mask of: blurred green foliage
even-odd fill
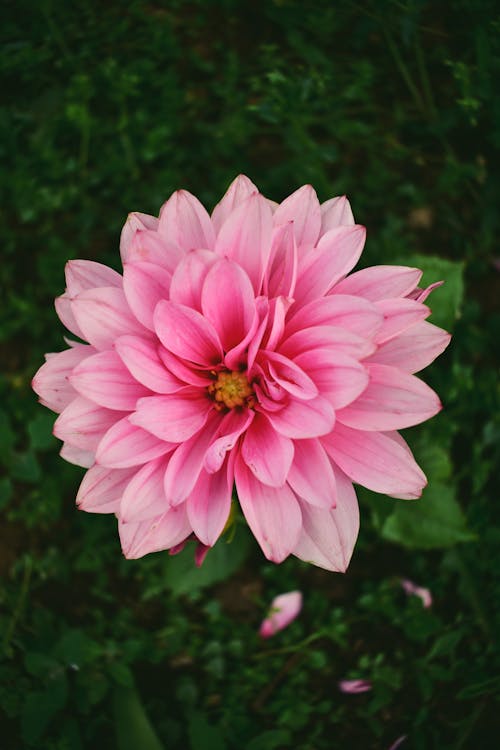
[[[2,216],[0,347],[2,357],[0,430],[1,592],[0,731],[2,749],[79,750],[83,748],[229,750],[384,748],[405,733],[416,750],[496,747],[498,732],[500,597],[500,533],[496,475],[500,450],[497,371],[500,102],[500,14],[494,0],[340,2],[193,0],[189,2],[19,0],[3,4],[1,73],[6,103],[0,112]],[[369,227],[363,264],[401,262],[423,266],[427,281],[447,279],[431,298],[434,322],[454,330],[453,344],[424,377],[440,393],[445,407],[439,418],[407,435],[431,481],[419,504],[360,492],[363,525],[351,568],[341,577],[290,560],[278,567],[265,562],[250,536],[216,548],[199,571],[192,567],[192,548],[173,559],[161,553],[129,563],[121,558],[113,518],[77,514],[73,500],[83,471],[60,460],[51,430],[53,418],[37,405],[29,383],[45,352],[65,347],[51,301],[63,288],[63,266],[69,257],[91,258],[118,267],[118,232],[129,210],[155,213],[174,188],[189,188],[211,208],[235,174],[245,172],[276,201],[303,183],[312,182],[322,200],[347,192],[358,220]],[[298,588],[304,592],[304,612],[290,628],[266,643],[258,640],[257,628],[273,595]],[[434,606],[426,611],[418,598],[403,595],[399,578],[409,577],[433,590]],[[341,695],[336,682],[345,677],[371,679],[374,690],[359,696]]]

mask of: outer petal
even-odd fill
[[[231,504],[233,480],[232,472],[228,471],[227,462],[217,473],[208,473],[202,469],[195,487],[186,502],[186,507],[189,521],[195,535],[202,543],[208,546],[213,546],[225,527],[229,515]]]
[[[67,292],[71,298],[85,290],[97,287],[108,287],[110,286],[121,287],[122,283],[122,278],[120,274],[109,267],[100,263],[94,261],[77,259],[68,261],[65,267],[65,273]]]
[[[110,469],[95,464],[86,473],[81,483],[76,499],[76,503],[80,510],[96,513],[118,513],[121,498],[128,483],[137,471],[136,467],[125,469]]]
[[[316,326],[333,326],[340,327],[360,336],[368,338],[372,338],[382,325],[383,319],[383,314],[375,305],[362,297],[339,294],[334,294],[308,303],[302,307],[293,306],[290,311],[289,318],[287,322],[287,334],[291,335],[304,329]]]
[[[147,335],[146,331],[133,315],[127,302],[123,290],[115,287],[102,287],[84,291],[76,296],[72,303],[72,310],[76,320],[86,340],[97,348],[102,350],[110,348],[117,337],[126,334]]]
[[[137,320],[150,330],[154,330],[153,314],[157,303],[161,300],[168,299],[171,279],[171,273],[160,266],[149,262],[141,261],[142,262],[126,263],[124,267],[123,289],[128,303]]]
[[[150,390],[161,394],[174,393],[184,387],[184,383],[178,380],[164,365],[158,354],[158,345],[144,338],[135,336],[122,336],[115,343],[115,350],[129,371],[136,380]]]
[[[358,271],[339,282],[331,292],[336,294],[359,295],[369,300],[374,301],[395,297],[404,297],[414,290],[422,275],[422,271],[415,268],[400,266],[380,265]]]
[[[163,206],[160,213],[158,232],[168,240],[173,242],[186,251],[202,248],[212,249],[215,242],[215,233],[209,216],[204,207],[196,197],[186,190],[177,190]]]
[[[83,333],[80,329],[73,314],[72,307],[72,299],[69,294],[65,293],[54,299],[54,304],[57,315],[65,327],[75,335],[83,339],[84,337]]]
[[[215,207],[212,214],[212,223],[217,233],[219,232],[223,224],[234,210],[251,195],[258,192],[258,189],[250,179],[244,175],[239,175],[231,184],[220,202]]]
[[[281,295],[285,297],[293,297],[297,278],[298,254],[292,222],[274,228],[270,261],[264,277],[264,291],[269,298],[277,297]]]
[[[301,529],[302,516],[298,500],[290,488],[286,485],[280,488],[266,486],[257,480],[242,459],[238,456],[235,466],[236,474],[235,478],[239,501],[246,519],[253,533],[267,558],[277,563],[282,562],[296,546]]]
[[[155,311],[155,329],[160,340],[169,351],[173,354],[200,365],[211,366],[220,362],[222,358],[222,349],[219,338],[212,324],[199,313],[183,305],[165,301],[160,301]]]
[[[139,398],[150,395],[150,391],[134,379],[116,352],[111,350],[97,353],[87,358],[74,368],[70,381],[77,392],[86,398],[104,407],[121,411],[130,411],[134,409]]]
[[[376,347],[371,341],[340,327],[334,326],[322,326],[318,325],[295,332],[280,344],[280,352],[298,363],[298,356],[309,354],[320,349],[328,348],[334,351],[340,352],[358,359],[366,357],[373,353]]]
[[[321,214],[320,205],[314,188],[310,185],[304,185],[289,196],[279,205],[274,214],[274,222],[275,226],[288,223],[293,220],[294,231],[297,244],[298,247],[305,245],[315,245],[320,233],[321,223]]]
[[[255,300],[252,285],[247,275],[240,266],[225,258],[218,261],[207,274],[202,291],[202,310],[204,315],[213,325],[218,334],[224,350],[228,351],[243,340],[251,327],[256,315]]]
[[[148,262],[160,267],[171,274],[173,273],[178,264],[184,256],[184,251],[173,242],[169,242],[155,231],[149,230],[138,230],[135,234],[127,251],[126,255],[122,257],[123,264],[139,262]]]
[[[257,193],[254,193],[238,206],[229,216],[221,228],[217,238],[216,251],[220,256],[229,258],[239,264],[246,272],[251,281],[256,295],[259,293],[263,277],[270,256],[272,236],[272,212],[264,197]]]
[[[294,294],[297,305],[302,305],[322,297],[342,278],[355,266],[363,249],[366,236],[366,230],[364,226],[357,225],[332,229],[321,238],[316,249],[308,254],[299,265],[298,279]]]
[[[285,594],[282,594],[274,598],[271,604],[269,612],[267,616],[262,623],[258,634],[263,638],[267,638],[286,628],[299,614],[302,608],[302,594],[298,591],[292,591]]]
[[[322,395],[308,401],[301,401],[293,399],[280,411],[267,413],[267,417],[277,432],[286,437],[298,439],[317,437],[329,433],[332,429],[335,422],[335,414],[329,402]]]
[[[62,458],[68,462],[84,468],[89,468],[95,463],[95,456],[93,451],[87,451],[68,443],[64,443],[59,453]]]
[[[119,512],[120,520],[125,523],[136,523],[157,517],[169,510],[164,490],[164,477],[169,458],[168,456],[163,456],[147,463],[137,471],[124,489],[120,504]]]
[[[321,204],[321,235],[339,226],[351,225],[355,224],[350,204],[346,196],[335,197]]]
[[[170,301],[181,304],[201,312],[201,299],[203,284],[210,269],[218,259],[218,256],[212,251],[200,249],[202,250],[192,250],[186,254],[175,270],[170,287]]]
[[[426,306],[414,300],[405,298],[397,298],[393,299],[382,300],[376,303],[377,308],[382,312],[384,318],[383,323],[375,338],[376,343],[379,345],[396,337],[409,328],[422,321],[430,315],[430,309]]]
[[[427,482],[426,477],[414,459],[407,445],[403,446],[388,434],[355,430],[338,423],[333,432],[321,440],[324,446],[336,463],[353,481],[374,491],[407,498],[418,498]]]
[[[53,432],[56,437],[81,449],[87,451],[95,452],[96,448],[104,434],[115,422],[125,415],[97,405],[85,398],[79,396],[72,400],[60,415],[55,422]]]
[[[415,373],[425,368],[444,351],[450,342],[451,336],[445,331],[428,322],[421,322],[394,338],[380,345],[378,349],[369,357],[367,361],[396,367],[407,373]]]
[[[158,224],[158,218],[138,212],[133,212],[128,215],[127,220],[122,230],[120,240],[120,253],[124,263],[128,258],[128,251],[135,235],[138,230],[149,230],[156,231]]]
[[[136,559],[150,553],[171,548],[185,540],[191,531],[184,505],[183,507],[170,509],[161,516],[137,523],[119,523],[119,532],[123,553],[127,559]]]
[[[335,410],[340,409],[351,403],[361,395],[369,383],[369,377],[367,369],[355,359],[341,352],[325,349],[319,349],[305,354],[299,355],[296,359],[296,363],[303,368],[307,366],[309,374],[316,384],[321,394],[327,397]]]
[[[58,413],[62,411],[77,395],[69,379],[73,370],[77,365],[95,352],[95,348],[82,344],[78,344],[70,349],[48,356],[46,363],[39,368],[32,381],[32,388],[39,397],[40,403]]]
[[[161,439],[174,443],[179,443],[187,440],[201,429],[205,423],[212,406],[206,394],[197,389],[189,386],[173,394],[147,397],[139,400],[135,411],[129,418],[130,423],[141,427]]]
[[[438,413],[442,407],[438,397],[432,389],[420,380],[395,368],[383,365],[369,364],[370,382],[359,398],[344,409],[337,411],[337,419],[344,424],[360,430],[377,431],[395,430],[421,423]]]
[[[295,450],[294,459],[287,478],[289,484],[295,493],[308,503],[324,509],[330,509],[335,507],[337,494],[335,476],[330,461],[319,439],[295,440]]]
[[[118,422],[104,435],[96,451],[96,462],[103,466],[111,468],[127,468],[133,466],[138,466],[166,454],[176,446],[161,440],[139,427],[132,425],[127,416]]]
[[[247,430],[242,442],[241,455],[246,464],[258,480],[264,484],[274,487],[282,487],[286,480],[294,455],[294,445],[291,439],[283,436],[276,432],[267,418],[261,414],[257,414]]]
[[[336,509],[330,510],[324,510],[302,502],[301,507],[303,521],[301,534],[294,549],[293,554],[303,560],[332,571],[343,572],[347,569],[357,537],[359,528],[359,511],[356,497],[352,484],[340,470],[335,470],[338,498]]]

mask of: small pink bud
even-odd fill
[[[293,591],[277,596],[272,602],[268,615],[262,623],[259,631],[260,637],[267,638],[275,634],[288,626],[298,615],[302,608],[302,594],[298,591]]]
[[[402,579],[401,584],[405,592],[409,595],[414,595],[420,598],[422,602],[424,608],[429,608],[432,604],[432,596],[430,590],[426,588],[418,586],[410,580],[406,579]]]
[[[340,691],[345,693],[352,694],[356,694],[366,692],[372,690],[372,685],[371,681],[359,679],[352,680],[341,680],[338,684]]]

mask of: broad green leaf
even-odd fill
[[[433,292],[426,302],[433,311],[429,321],[447,330],[452,330],[456,320],[460,315],[464,292],[464,284],[463,280],[464,264],[438,257],[419,254],[414,254],[399,260],[405,265],[417,267],[423,270],[423,276],[419,286],[425,287],[434,282],[444,280],[444,285]]]
[[[167,585],[175,595],[188,593],[216,583],[227,578],[235,572],[243,562],[249,550],[249,538],[247,533],[239,527],[233,539],[229,544],[224,538],[220,539],[208,553],[201,567],[197,568],[194,562],[194,552],[195,548],[193,544],[188,544],[182,552],[174,556],[168,557],[166,561],[166,567]]]
[[[166,750],[157,736],[147,716],[139,695],[136,689],[117,685],[113,692],[113,709],[118,750]]]
[[[32,449],[36,451],[42,451],[47,450],[54,446],[56,441],[52,433],[53,426],[56,414],[41,412],[28,425],[28,432]]]
[[[188,732],[191,750],[225,750],[226,744],[220,729],[216,726],[209,723],[204,715],[200,712],[193,712],[188,719]]]
[[[68,692],[66,677],[60,674],[57,678],[50,680],[45,690],[32,692],[27,695],[23,708],[21,720],[22,734],[25,741],[30,745],[38,742],[44,733],[49,723],[56,714],[65,706]],[[39,743],[37,747],[43,747]]]

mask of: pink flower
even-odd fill
[[[76,500],[83,511],[117,514],[123,552],[129,559],[176,546],[192,535],[208,548],[216,542],[228,521],[234,484],[245,518],[268,559],[279,563],[291,554],[330,570],[345,571],[358,533],[359,517],[353,482],[394,497],[418,498],[427,481],[398,430],[427,420],[442,408],[437,395],[415,375],[447,347],[449,334],[424,320],[431,311],[416,297],[421,271],[411,267],[377,266],[348,275],[360,257],[365,239],[365,227],[355,224],[346,197],[332,198],[321,206],[311,185],[302,187],[277,206],[261,195],[248,178],[239,176],[210,215],[194,196],[183,190],[174,193],[161,209],[159,218],[137,213],[130,214],[121,234],[122,275],[94,261],[72,260],[66,265],[66,292],[56,300],[57,313],[69,331],[88,343],[71,342],[68,350],[49,355],[32,382],[41,402],[59,414],[53,433],[65,442],[60,453],[66,460],[88,468]]]
[[[359,679],[355,679],[353,680],[343,680],[338,683],[339,691],[349,694],[356,694],[366,692],[372,690],[372,685],[371,681]]]
[[[414,583],[407,579],[401,580],[401,585],[405,592],[409,595],[414,595],[420,598],[422,602],[424,608],[429,608],[432,604],[432,596],[430,590],[426,588],[418,586]]]
[[[268,615],[262,623],[259,631],[260,637],[267,638],[286,628],[298,615],[302,608],[302,594],[298,591],[293,591],[278,596],[272,601]]]

